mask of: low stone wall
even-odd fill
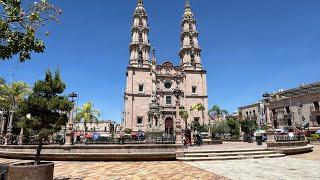
[[[320,145],[320,140],[310,140],[310,144],[313,145]]]
[[[305,153],[312,152],[313,148],[313,146],[309,145],[305,145],[307,146],[291,147],[281,148],[277,148],[276,150],[281,153],[287,155],[293,155]]]
[[[176,160],[176,151],[181,149],[184,146],[173,144],[147,144],[145,145],[73,145],[69,146],[59,145],[50,145],[44,146],[41,152],[41,158],[44,160],[53,161],[57,160],[68,161],[119,161],[117,160],[126,161],[137,161],[141,160],[145,161],[164,160]],[[0,157],[4,158],[25,159],[34,159],[36,151],[37,146],[31,145],[10,145],[8,146],[0,146]]]
[[[308,141],[287,141],[285,142],[267,142],[267,147],[270,148],[276,148],[280,147],[278,148],[285,147],[299,147],[308,145]]]
[[[300,154],[305,153],[311,152],[313,148],[313,146],[308,145],[308,141],[287,141],[285,142],[267,142],[267,145],[268,149],[275,150],[276,150],[280,153],[288,155]]]

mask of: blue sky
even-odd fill
[[[208,73],[209,106],[217,104],[231,112],[235,111],[237,107],[258,101],[263,93],[295,87],[302,83],[308,83],[320,81],[320,0],[192,0],[191,0],[192,8],[198,22],[197,26],[200,33],[200,44],[202,48],[202,61]],[[47,47],[45,54],[36,54],[32,56],[32,60],[19,65],[15,72],[14,80],[22,80],[32,84],[37,80],[43,78],[47,68],[53,70],[59,68],[63,78],[68,86],[66,93],[74,91],[79,94],[79,106],[88,100],[94,102],[95,106],[103,112],[103,118],[120,121],[123,107],[123,94],[125,86],[125,74],[129,56],[128,47],[130,40],[130,31],[133,11],[137,0],[91,0],[63,1],[54,0],[50,2],[63,9],[62,24],[49,24],[43,29],[50,31],[51,35],[45,39]],[[150,34],[150,42],[155,46],[158,64],[170,59],[176,64],[180,61],[178,56],[179,46],[180,23],[184,7],[184,0],[145,0],[145,6],[149,16]],[[11,61],[0,62],[0,76],[4,77],[9,80],[17,61],[16,57]]]

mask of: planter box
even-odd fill
[[[47,162],[45,163],[41,163],[38,165],[34,165],[33,161],[32,163],[28,163],[14,164],[9,166],[8,170],[7,179],[10,180],[52,180],[53,178],[54,167],[54,163]]]

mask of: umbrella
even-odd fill
[[[320,129],[316,131],[315,134],[320,134]]]
[[[92,137],[92,133],[88,133],[84,136],[87,138],[91,138]]]

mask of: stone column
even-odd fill
[[[267,131],[267,143],[272,143],[276,142],[274,136],[274,130],[271,128],[270,127]]]
[[[66,127],[66,132],[65,141],[65,145],[72,145],[73,143],[72,139],[73,125],[72,123],[68,123]]]
[[[175,123],[176,139],[176,144],[183,144],[182,139],[181,121],[181,119],[179,115],[179,107],[180,105],[179,100],[176,100],[176,114]]]
[[[24,133],[23,128],[21,128],[19,137],[18,142],[19,145],[22,145],[23,143],[23,131]]]

